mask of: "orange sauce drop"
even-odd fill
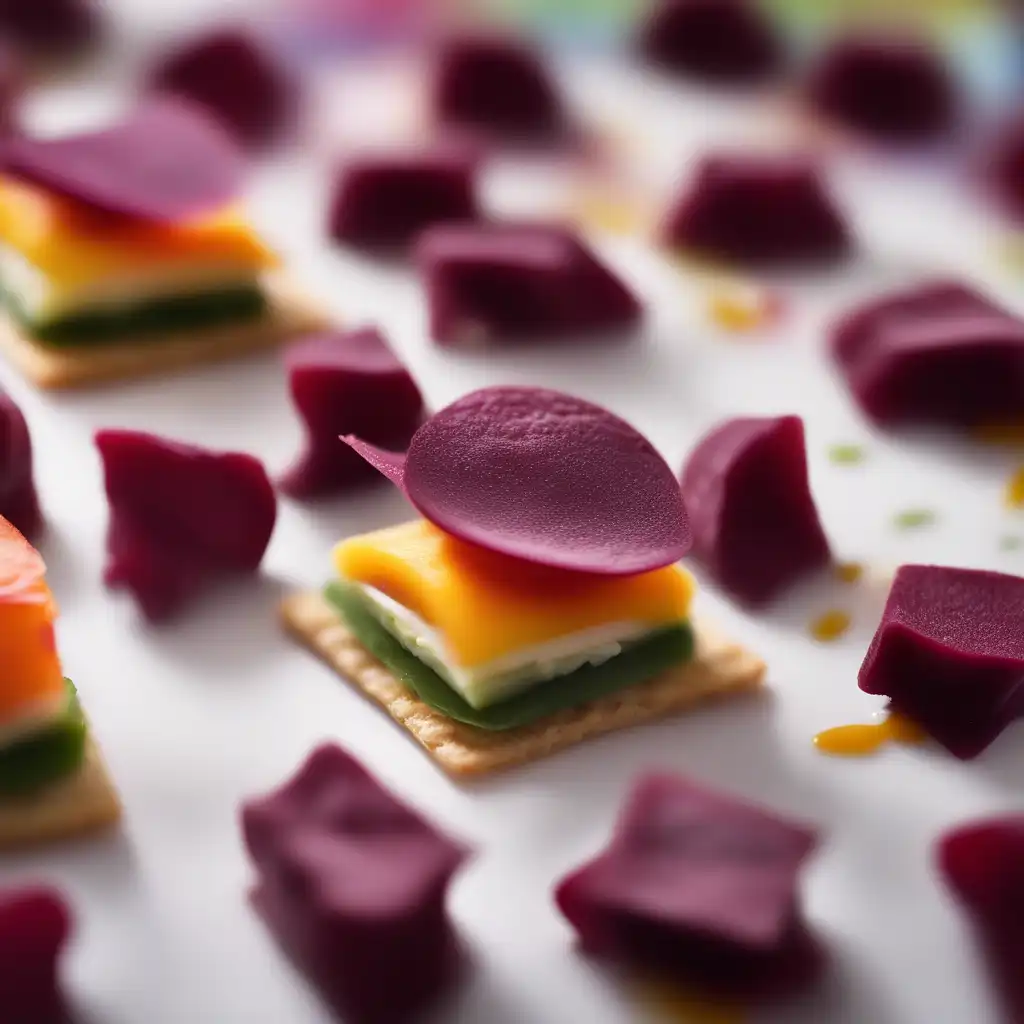
[[[741,1008],[724,1001],[713,1000],[667,982],[646,980],[641,985],[641,996],[643,1003],[669,1024],[744,1024],[746,1015]]]
[[[1007,482],[1004,494],[1006,505],[1011,508],[1019,509],[1024,508],[1024,467],[1020,467],[1014,471]]]
[[[887,743],[919,744],[926,740],[927,734],[915,721],[891,711],[881,721],[871,724],[855,724],[835,727],[824,731],[814,737],[814,744],[822,752],[830,755],[851,757],[864,756],[874,753]]]
[[[587,226],[597,230],[617,235],[629,235],[642,233],[646,221],[645,212],[638,204],[627,199],[597,192],[582,194],[574,203],[573,217]]]
[[[830,642],[838,639],[846,633],[851,624],[851,618],[849,614],[841,610],[831,610],[826,612],[813,621],[810,628],[812,637],[821,642]]]
[[[848,563],[840,563],[835,566],[835,576],[842,582],[851,584],[857,582],[862,578],[864,571],[864,566],[860,563],[850,562]]]
[[[734,333],[748,332],[768,326],[777,319],[781,307],[776,296],[756,286],[730,285],[720,285],[712,290],[708,297],[708,315],[712,322],[724,330]]]

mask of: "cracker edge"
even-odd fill
[[[331,323],[327,314],[283,275],[271,275],[265,282],[270,304],[267,313],[257,321],[199,331],[149,334],[137,341],[78,348],[58,348],[39,343],[21,333],[8,317],[0,326],[0,353],[32,383],[45,390],[72,389],[175,371],[202,364],[221,361],[272,348],[300,334],[323,329]]]
[[[120,800],[111,780],[98,747],[90,737],[83,765],[74,775],[30,797],[0,802],[0,851],[62,839],[67,839],[111,825],[120,819],[122,812]]]
[[[561,711],[534,724],[500,732],[489,732],[452,720],[419,700],[358,642],[320,592],[300,592],[287,596],[280,606],[281,620],[287,632],[389,713],[449,773],[459,776],[483,774],[528,763],[590,738],[690,709],[703,701],[759,690],[767,668],[760,658],[703,623],[696,626],[697,651],[694,660],[649,680],[576,708]]]

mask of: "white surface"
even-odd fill
[[[405,503],[389,487],[312,508],[283,502],[264,577],[234,592],[218,594],[169,629],[146,629],[126,599],[106,593],[100,582],[106,509],[91,434],[98,426],[126,426],[258,455],[277,473],[295,452],[299,435],[277,361],[272,357],[92,394],[42,397],[3,366],[2,380],[23,404],[36,444],[39,486],[52,528],[42,547],[62,609],[59,642],[123,794],[127,812],[122,834],[3,860],[0,881],[53,880],[70,892],[81,922],[67,966],[69,987],[95,1024],[314,1024],[328,1019],[314,997],[278,955],[244,900],[250,877],[236,821],[239,801],[283,782],[318,741],[335,738],[438,823],[475,844],[479,854],[452,886],[452,910],[478,961],[470,983],[437,1019],[452,1024],[624,1024],[646,1018],[603,974],[580,960],[549,896],[552,882],[604,844],[623,794],[640,771],[654,766],[696,777],[820,825],[827,842],[805,878],[808,914],[834,948],[835,970],[819,992],[756,1020],[794,1024],[995,1024],[966,930],[931,872],[931,844],[943,828],[972,816],[1020,806],[1024,733],[1013,729],[973,764],[961,764],[931,749],[891,749],[867,761],[830,759],[816,753],[810,739],[824,727],[868,719],[880,702],[857,691],[855,673],[880,612],[884,584],[799,594],[764,618],[747,618],[705,590],[699,602],[769,660],[771,697],[724,706],[601,740],[482,784],[460,787],[443,776],[403,731],[276,631],[275,604],[288,586],[320,584],[330,573],[328,551],[338,537],[407,518]],[[424,337],[424,310],[411,276],[328,250],[320,243],[325,169],[302,165],[269,169],[254,192],[256,214],[303,275],[350,323],[379,322],[411,366],[435,408],[476,386],[500,382],[540,382],[604,402],[648,432],[675,466],[703,428],[732,414],[798,412],[806,417],[814,487],[838,555],[882,566],[924,559],[1019,572],[1024,554],[998,551],[998,536],[1024,527],[1000,506],[1009,456],[917,441],[873,438],[827,370],[821,343],[823,317],[847,298],[944,257],[981,272],[984,243],[934,188],[908,187],[900,176],[847,167],[841,184],[877,254],[865,272],[815,287],[773,340],[724,340],[708,327],[677,274],[636,241],[610,245],[606,251],[652,303],[649,328],[635,343],[600,348],[462,356],[435,349]],[[594,108],[645,125],[667,162],[722,127],[712,105],[662,93],[603,70],[574,82]],[[807,637],[807,620],[834,604],[855,611],[855,629],[839,643],[819,646]],[[104,100],[61,93],[39,103],[40,122],[56,123]],[[913,533],[893,531],[891,516],[908,505],[936,508],[939,524]],[[825,460],[828,443],[866,441],[870,459],[859,467],[835,467]]]

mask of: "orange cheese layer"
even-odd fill
[[[345,540],[334,549],[335,566],[342,578],[375,588],[417,615],[442,635],[453,659],[461,666],[476,666],[498,657],[594,627],[627,622],[652,628],[686,619],[696,585],[686,571],[674,566],[630,577],[605,577],[537,567],[510,557],[493,554],[454,539],[427,522],[420,520]]]
[[[56,650],[53,627],[58,610],[45,580],[45,566],[41,558],[24,537],[5,519],[0,518],[0,725],[4,725],[41,705],[62,700],[65,693],[61,663]]]

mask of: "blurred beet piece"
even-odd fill
[[[19,406],[5,393],[0,390],[0,516],[7,519],[30,541],[38,537],[44,523],[34,481],[32,444],[27,424]]]
[[[1003,123],[983,154],[983,165],[981,169],[984,182],[999,205],[1013,220],[1024,223],[1024,108]]]
[[[0,38],[30,60],[60,59],[73,56],[97,41],[104,27],[100,4],[94,0],[0,0]]]

